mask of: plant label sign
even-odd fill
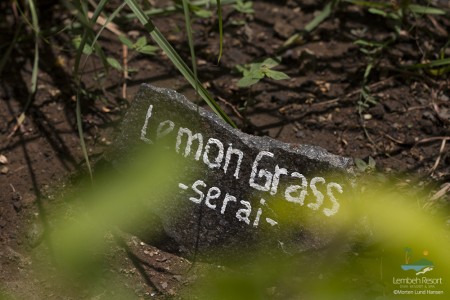
[[[175,91],[143,84],[125,117],[113,147],[117,157],[125,157],[133,147],[154,147],[162,144],[165,150],[181,160],[167,167],[172,173],[169,185],[174,194],[168,199],[163,199],[154,211],[166,235],[178,245],[178,251],[191,255],[197,253],[210,257],[243,255],[251,252],[254,247],[267,247],[267,253],[293,253],[323,247],[332,240],[339,229],[335,221],[342,219],[349,204],[350,181],[353,163],[351,159],[331,154],[319,147],[314,146],[283,143],[270,138],[248,135],[226,124],[214,114],[197,106]]]

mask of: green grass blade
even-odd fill
[[[88,154],[86,144],[85,145],[84,132],[82,127],[81,112],[81,106],[80,91],[78,88],[76,96],[76,112],[77,128],[79,135],[80,140],[80,144],[86,164],[91,181],[93,184],[93,176]]]
[[[231,126],[236,127],[236,126],[233,122],[228,116],[218,105],[213,98],[205,88],[200,83],[196,82],[192,72],[173,48],[164,37],[160,31],[156,27],[152,33],[153,38],[159,46],[163,49],[174,64],[186,79],[194,88],[197,83],[199,88],[198,93],[203,99],[211,108],[214,112],[226,122],[230,124]],[[131,1],[133,0],[126,0]]]
[[[373,68],[373,63],[371,63],[373,62],[369,63],[366,67],[363,78],[364,85],[365,84],[369,81],[368,80],[369,76]]]
[[[35,35],[35,44],[33,64],[32,71],[31,79],[30,92],[22,114],[23,114],[27,111],[33,100],[37,89],[37,84],[39,69],[39,33],[40,35],[39,22],[35,4],[34,0],[29,0],[28,2],[30,9],[32,20],[32,24]]]
[[[31,80],[30,94],[29,99],[26,104],[24,111],[26,111],[30,105],[35,94],[37,89],[37,84],[39,69],[39,51],[38,40],[36,40],[35,45],[33,65]]]
[[[81,114],[81,106],[80,91],[81,77],[79,73],[81,57],[83,52],[84,47],[87,43],[88,37],[92,33],[92,29],[93,25],[103,10],[108,0],[101,0],[94,12],[90,21],[87,15],[87,7],[82,5],[79,10],[80,14],[79,17],[80,21],[84,26],[84,32],[78,49],[77,50],[74,67],[74,75],[76,82],[78,86],[76,98],[76,113],[77,127],[80,140],[80,144],[86,164],[92,183],[93,181],[93,176],[88,154],[86,146],[84,137],[84,133],[82,125]]]
[[[366,7],[377,8],[381,9],[386,8],[392,8],[392,4],[388,2],[372,2],[366,1],[348,0],[342,0],[344,1],[352,4],[361,6]]]
[[[414,13],[419,14],[440,15],[444,15],[447,13],[443,10],[438,8],[425,6],[413,4],[410,4],[408,7],[409,10]]]
[[[84,28],[84,32],[78,49],[76,54],[74,66],[74,74],[76,79],[79,72],[81,57],[83,52],[84,47],[87,42],[89,34],[92,34],[92,29],[98,17],[103,10],[108,0],[101,0],[93,14],[91,21],[87,16],[87,8],[80,7],[78,10],[80,12],[78,16],[79,21],[83,24]],[[68,6],[72,6],[72,3],[66,2]]]
[[[145,28],[151,33],[152,33],[155,27],[151,20],[146,16],[144,12],[139,6],[135,0],[125,0],[125,1],[138,19]]]
[[[123,8],[126,4],[125,2],[124,2],[106,19],[105,24],[102,25],[102,26],[94,38],[91,44],[91,48],[93,48],[101,34],[106,27],[117,15]]]
[[[40,35],[39,23],[35,4],[34,0],[29,0],[30,12],[31,12],[33,28],[35,33],[35,51],[32,75],[31,80],[31,93],[33,94],[36,92],[37,84],[38,69],[39,57],[39,33]]]
[[[333,8],[337,5],[340,0],[333,0],[326,4],[326,5],[319,15],[318,15],[304,27],[303,31],[306,32],[310,32],[312,31],[321,24],[324,20],[328,18],[333,10]],[[284,49],[291,46],[294,43],[302,39],[303,35],[303,33],[297,33],[299,32],[295,33],[286,40],[283,45],[278,51],[282,51]]]
[[[149,10],[145,10],[144,13],[144,14],[149,17],[152,16],[158,16],[167,15],[171,13],[173,13],[177,11],[177,8],[174,6],[166,6],[168,7],[160,8],[153,8]],[[136,17],[137,16],[133,13],[129,13],[125,15],[124,18],[129,20],[131,19],[135,19]]]
[[[319,15],[318,15],[311,21],[306,25],[304,29],[306,32],[310,32],[316,28],[319,25],[327,18],[329,17],[332,11],[332,10],[339,0],[333,0],[327,4]]]
[[[405,67],[413,69],[428,68],[440,67],[443,66],[450,65],[450,58],[446,58],[444,59],[440,59],[432,61],[428,63],[421,63],[408,66]]]
[[[144,13],[147,17],[165,15],[176,12],[177,11],[177,7],[173,5],[172,5],[161,8],[154,8],[147,10],[143,11]],[[195,6],[200,6],[208,4],[214,5],[218,5],[218,0],[214,1],[208,0],[201,0],[199,1],[191,1],[190,3]],[[222,0],[220,1],[223,5],[232,4],[233,4],[237,2],[237,0]],[[136,18],[136,16],[133,12],[128,14],[127,14],[123,17],[126,19],[132,19]]]
[[[220,62],[220,60],[222,56],[223,48],[223,26],[222,11],[221,0],[217,0],[217,12],[218,16],[219,34],[219,46],[218,65]]]
[[[150,33],[152,37],[155,41],[164,51],[175,66],[182,74],[190,84],[195,87],[197,83],[199,88],[198,93],[203,99],[211,108],[214,112],[226,122],[230,124],[231,126],[236,127],[236,126],[232,121],[226,114],[217,104],[213,98],[205,88],[201,84],[197,82],[192,72],[175,50],[165,38],[159,30],[155,27],[151,21],[137,4],[136,0],[125,0],[131,9],[139,20],[143,25]]]
[[[189,4],[187,0],[182,0],[185,19],[185,25],[187,34],[191,57],[193,74],[196,81],[195,88],[197,94],[198,92],[198,78],[196,60],[194,45],[193,36],[192,32],[190,15]]]

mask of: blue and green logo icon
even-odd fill
[[[425,258],[429,255],[429,251],[424,249],[422,253],[424,257],[417,261],[411,263],[412,253],[412,249],[408,247],[407,247],[403,250],[405,250],[405,264],[401,265],[401,267],[404,271],[413,270],[416,272],[416,275],[424,274],[434,269],[434,266],[433,262]]]

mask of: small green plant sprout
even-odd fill
[[[245,1],[237,0],[232,6],[235,12],[239,13],[240,17],[236,18],[232,17],[230,19],[230,24],[236,26],[242,26],[246,24],[247,20],[245,19],[249,19],[253,18],[254,11],[253,6],[253,2],[251,1]]]
[[[72,40],[72,44],[75,49],[77,49],[80,47],[82,38],[78,35],[79,36],[75,36]],[[86,43],[84,45],[82,50],[83,54],[87,55],[91,55],[93,52],[93,50],[91,46]]]
[[[119,40],[125,45],[130,48],[135,50],[140,53],[150,55],[154,55],[159,48],[155,46],[151,45],[149,45],[145,36],[138,38],[136,42],[134,43],[126,37],[124,35],[120,35],[122,36],[119,36]]]
[[[237,11],[244,14],[254,14],[253,3],[252,1],[245,1],[237,0],[235,4],[232,7]]]
[[[206,9],[199,5],[195,5],[191,4],[190,6],[189,4],[189,10],[194,13],[194,15],[200,18],[208,18],[212,17],[213,14],[211,10]]]
[[[371,90],[370,89],[367,85],[363,85],[360,90],[360,96],[358,102],[357,101],[358,107],[358,113],[361,115],[364,111],[370,107],[370,105],[375,105],[378,103],[378,99],[371,94]],[[369,117],[370,119],[370,115],[368,115]],[[367,119],[367,117],[364,118]]]
[[[430,6],[430,5],[423,6],[423,5],[412,4],[410,0],[404,0],[384,2],[374,2],[354,0],[344,0],[347,2],[364,7],[368,7],[368,12],[375,14],[394,21],[394,28],[397,34],[401,33],[401,27],[407,23],[407,15],[413,15],[415,16],[420,15],[445,15],[446,11],[442,9]]]
[[[276,80],[283,80],[291,78],[286,74],[280,71],[276,71],[271,69],[279,65],[279,61],[272,58],[268,58],[260,62],[252,63],[248,65],[243,66],[237,65],[236,67],[239,72],[243,74],[243,76],[237,83],[239,87],[248,87],[255,84],[265,77],[267,77]]]
[[[354,0],[344,0],[347,2],[364,7],[367,7],[369,12],[375,14],[388,18],[396,20],[401,18],[405,16],[409,13],[417,15],[442,15],[447,14],[445,10],[427,5],[420,5],[411,3],[411,0],[406,0],[383,2],[374,2]]]
[[[358,110],[359,114],[360,114],[371,105],[377,105],[377,99],[373,96],[371,94],[370,88],[366,85],[369,81],[369,77],[372,71],[377,64],[382,53],[385,49],[395,41],[395,37],[391,37],[385,41],[381,42],[371,41],[360,39],[354,41],[354,44],[360,46],[359,50],[366,55],[369,62],[366,67],[364,72],[360,94],[360,98],[358,102]]]
[[[391,44],[395,41],[393,37],[390,38],[383,42],[371,41],[369,40],[359,39],[353,42],[356,45],[360,46],[360,51],[367,55],[373,56],[379,54]]]
[[[450,46],[450,39],[443,47],[440,51],[438,59],[421,63],[410,65],[412,66],[404,66],[408,69],[417,70],[423,70],[428,73],[434,76],[441,76],[445,74],[450,72],[450,57],[446,57],[446,51]]]
[[[186,4],[187,10],[191,12],[196,16],[202,18],[210,18],[213,14],[211,10],[209,10],[211,5],[212,1],[208,0],[204,1],[195,1],[179,0],[175,0],[174,3],[174,7],[169,7],[171,6],[167,7],[171,10],[172,8],[175,10],[179,10],[183,11]],[[217,6],[217,1],[215,1]]]
[[[371,173],[375,171],[376,167],[376,162],[373,158],[369,156],[367,164],[364,160],[357,158],[355,158],[355,164],[359,172],[360,171],[362,173]]]

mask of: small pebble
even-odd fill
[[[0,164],[8,164],[8,158],[7,160],[6,156],[2,155],[0,155]]]
[[[0,169],[0,173],[3,174],[7,174],[9,172],[9,168],[5,166],[4,166]]]

